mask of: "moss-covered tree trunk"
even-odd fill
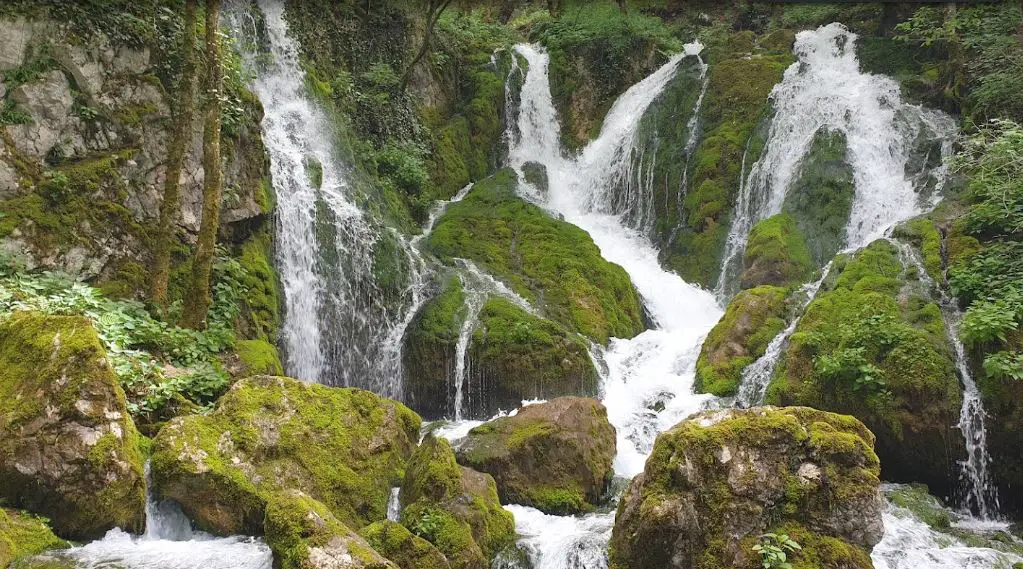
[[[184,13],[181,49],[183,63],[179,80],[177,104],[168,151],[163,194],[158,227],[153,245],[150,302],[154,309],[161,313],[166,312],[168,297],[168,284],[171,260],[171,247],[174,235],[174,227],[179,215],[180,203],[180,177],[183,166],[186,144],[190,137],[193,119],[194,95],[196,80],[195,45],[197,0],[186,0]]]
[[[205,33],[208,85],[206,94],[207,100],[203,139],[204,198],[202,216],[195,254],[193,260],[191,277],[182,318],[184,326],[199,329],[204,328],[210,301],[210,281],[220,216],[222,189],[222,176],[220,150],[222,72],[220,57],[219,32],[219,10],[220,0],[206,0],[206,29]]]
[[[427,12],[426,24],[423,42],[420,49],[417,53],[404,72],[400,82],[399,92],[404,92],[407,87],[415,68],[426,54],[429,49],[434,28],[437,22],[444,11],[451,2],[451,0],[430,0]]]

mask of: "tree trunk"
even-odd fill
[[[210,281],[220,217],[222,186],[222,176],[220,150],[222,69],[220,58],[219,33],[219,0],[206,0],[206,58],[208,70],[207,106],[203,133],[203,162],[204,178],[202,218],[192,268],[190,286],[186,297],[182,325],[199,330],[205,328],[208,309],[211,302]]]
[[[428,51],[430,44],[434,28],[442,13],[452,1],[450,0],[431,0],[427,13],[426,25],[423,42],[420,49],[415,57],[408,66],[402,76],[399,87],[399,93],[403,93],[406,90],[412,74],[415,68]]]
[[[195,44],[197,0],[186,0],[185,6],[181,47],[183,63],[179,82],[177,106],[168,150],[163,193],[158,225],[153,245],[150,296],[150,303],[156,313],[163,314],[167,310],[169,276],[171,260],[171,251],[180,205],[180,178],[184,160],[185,148],[191,138],[196,78]]]

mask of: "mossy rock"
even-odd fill
[[[542,195],[546,196],[549,190],[549,181],[546,166],[540,163],[534,162],[526,162],[522,167],[524,182],[534,186]]]
[[[205,530],[219,535],[238,534],[261,535],[266,504],[274,495],[286,490],[299,490],[322,503],[344,524],[357,528],[385,518],[391,487],[399,482],[416,443],[421,418],[401,404],[360,389],[332,388],[284,377],[256,376],[240,380],[220,399],[214,412],[205,416],[179,417],[168,423],[153,441],[152,473],[161,496],[180,502],[186,514]]]
[[[244,375],[282,375],[284,372],[278,351],[274,345],[264,340],[243,340],[236,343],[236,349],[238,356],[245,368]]]
[[[0,508],[0,567],[5,567],[23,558],[36,555],[45,551],[70,547],[68,542],[55,536],[47,524],[47,520],[20,511]]]
[[[395,563],[401,569],[449,569],[450,565],[444,555],[434,545],[422,538],[413,534],[401,524],[389,521],[374,522],[360,531],[360,535],[378,552]]]
[[[516,409],[523,400],[553,398],[568,395],[597,396],[599,378],[584,340],[557,323],[535,316],[505,298],[491,297],[482,307],[470,343],[468,357],[471,363],[465,388],[468,394],[464,416],[478,418],[491,417],[500,410]]]
[[[616,435],[614,427],[608,422],[606,408],[595,399],[576,397],[561,397],[548,402],[521,407],[514,416],[502,417],[474,428],[459,446],[457,454],[459,463],[494,476],[502,503],[528,505],[550,514],[562,515],[591,511],[604,497],[613,474],[613,462],[616,451]]]
[[[852,168],[846,159],[847,145],[843,132],[824,129],[816,133],[806,156],[801,161],[797,175],[785,197],[782,211],[790,216],[804,237],[814,266],[821,267],[843,248],[846,238],[846,228],[855,196],[855,187]]]
[[[398,569],[397,565],[382,556],[354,531],[339,520],[328,507],[305,494],[290,489],[273,494],[266,506],[264,533],[266,540],[274,555],[274,568],[287,569]]]
[[[659,436],[643,473],[635,478],[620,502],[610,544],[610,568],[655,567],[703,569],[759,566],[759,555],[752,549],[764,532],[781,531],[797,537],[804,549],[789,560],[797,567],[829,567],[870,568],[869,551],[882,538],[883,530],[878,460],[872,449],[874,438],[867,428],[855,418],[802,407],[784,408],[764,407],[743,410],[733,409],[701,412]]]
[[[452,275],[445,278],[437,295],[425,303],[415,315],[407,328],[402,347],[402,356],[405,373],[405,390],[408,404],[426,418],[454,417],[454,383],[456,348],[462,325],[468,314],[461,279]]]
[[[610,337],[631,338],[644,329],[640,299],[624,269],[603,259],[597,247],[586,232],[569,223],[555,219],[538,207],[516,196],[517,178],[513,170],[504,169],[492,177],[477,183],[464,200],[450,206],[427,240],[427,248],[447,263],[459,257],[472,260],[524,297],[543,315],[600,343],[606,343]]]
[[[956,484],[956,461],[965,456],[962,436],[956,428],[961,404],[961,392],[940,307],[921,294],[915,268],[905,269],[895,245],[879,239],[849,258],[839,258],[821,291],[805,311],[790,341],[778,370],[767,391],[767,402],[788,405],[805,405],[858,417],[875,433],[886,480],[897,482],[921,481],[940,494],[948,496]]]
[[[20,313],[0,323],[0,480],[0,495],[8,504],[50,517],[54,532],[69,539],[96,539],[113,527],[140,532],[144,523],[145,488],[140,438],[126,408],[125,397],[91,321],[84,317]]]
[[[743,291],[731,300],[722,318],[709,333],[702,345],[696,369],[695,390],[701,393],[711,393],[718,396],[734,396],[742,379],[743,370],[763,355],[772,339],[786,327],[786,304],[787,288],[765,285]]]
[[[930,527],[938,531],[948,531],[952,526],[953,519],[948,509],[936,498],[930,494],[926,485],[920,484],[910,484],[906,485],[898,485],[893,488],[886,490],[885,495],[896,506],[907,509],[915,516]]]
[[[713,287],[718,276],[724,247],[742,173],[743,157],[745,153],[747,169],[753,165],[761,154],[766,136],[766,119],[770,110],[768,96],[793,60],[792,54],[748,56],[710,47],[707,56],[712,63],[708,72],[708,87],[701,113],[702,137],[691,160],[687,192],[683,199],[680,222],[672,240],[663,254],[665,263],[680,274],[686,281]]]
[[[400,499],[402,507],[401,522],[410,530],[437,546],[447,557],[452,567],[457,569],[487,567],[489,561],[502,549],[514,541],[514,521],[511,514],[501,507],[493,477],[458,465],[450,445],[447,441],[428,433],[409,462],[401,488]]]
[[[786,214],[779,214],[763,220],[754,225],[750,233],[743,260],[743,272],[741,278],[741,286],[746,289],[764,285],[785,286],[798,285],[810,279],[814,266],[806,239],[797,226],[793,218]]]

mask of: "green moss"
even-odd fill
[[[280,375],[284,373],[279,354],[275,346],[264,340],[242,340],[235,345],[239,357],[246,369],[246,375]]]
[[[70,547],[69,543],[55,536],[48,526],[46,519],[38,517],[19,511],[0,508],[0,567],[5,567],[21,558],[38,554],[51,549],[61,549]]]
[[[339,520],[355,528],[385,517],[391,487],[401,479],[407,458],[411,455],[421,422],[418,416],[397,402],[389,401],[364,390],[332,388],[281,377],[257,376],[238,381],[220,400],[212,415],[179,417],[164,427],[154,441],[152,472],[163,495],[181,503],[186,513],[202,527],[218,534],[260,534],[266,504],[274,494],[288,488],[301,490],[324,504]]]
[[[769,533],[785,534],[798,543],[802,549],[788,557],[793,569],[815,569],[829,567],[841,567],[847,569],[874,569],[869,552],[837,538],[819,533],[802,524],[789,522],[769,529]],[[743,541],[743,546],[753,554],[752,546],[756,544],[756,540],[749,538]]]
[[[554,515],[571,515],[593,511],[595,507],[587,502],[585,494],[581,488],[558,488],[541,487],[531,489],[527,499],[533,506],[542,511]]]
[[[271,237],[269,231],[264,229],[256,233],[241,245],[238,260],[244,271],[242,285],[246,290],[241,303],[242,328],[241,335],[271,343],[276,337],[281,323],[281,296],[277,273],[274,267],[271,248]]]
[[[814,267],[807,241],[793,219],[786,214],[779,214],[758,222],[751,230],[744,255],[742,281],[743,288],[750,288],[766,284],[773,285],[796,285],[809,280]]]
[[[754,163],[762,150],[762,136],[756,133],[757,127],[769,110],[768,95],[792,60],[791,54],[744,57],[731,54],[712,65],[708,73],[708,87],[701,115],[704,134],[691,161],[688,190],[683,201],[683,213],[675,240],[669,244],[669,250],[665,255],[667,264],[688,281],[708,286],[713,284],[718,274],[720,261],[741,174],[741,168],[748,144],[747,167]]]
[[[444,280],[438,295],[426,302],[410,323],[407,331],[402,356],[406,372],[406,392],[411,406],[426,417],[454,416],[454,409],[450,408],[451,366],[456,354],[456,345],[462,325],[467,313],[461,280],[457,276],[449,275]]]
[[[124,393],[106,359],[106,354],[90,321],[83,317],[41,315],[33,313],[21,313],[0,324],[0,435],[0,472],[5,478],[0,494],[13,504],[49,516],[60,534],[73,538],[96,538],[114,526],[136,531],[142,526],[145,496],[139,436],[127,413]],[[28,452],[38,452],[38,437],[52,437],[60,442],[44,451],[41,461],[61,460],[68,470],[59,480],[45,467],[33,475],[26,475],[14,466],[13,458]],[[68,436],[55,421],[56,417],[98,432],[96,440]],[[19,434],[29,425],[36,437]]]
[[[351,557],[348,562],[365,569],[393,569],[394,566],[374,551],[368,543],[335,517],[331,510],[321,503],[299,492],[282,492],[274,495],[267,504],[265,522],[266,541],[274,554],[275,567],[283,569],[305,569],[317,562],[310,558],[313,549],[329,550],[335,549],[335,556],[347,555]],[[338,548],[338,541],[343,542],[343,549]]]
[[[412,529],[415,534],[433,544],[446,556],[452,569],[479,569],[487,566],[487,558],[480,547],[473,538],[472,529],[468,523],[458,519],[449,511],[433,507],[423,502],[418,502],[405,507],[401,516],[402,524]]]
[[[729,304],[722,318],[709,333],[702,346],[697,365],[695,389],[699,392],[711,393],[720,396],[734,395],[741,380],[742,371],[762,355],[770,342],[786,325],[785,314],[786,289],[766,285],[740,292]]]
[[[846,237],[846,228],[855,195],[855,188],[852,169],[846,160],[846,141],[844,133],[823,129],[816,133],[807,154],[802,160],[797,177],[785,197],[782,210],[793,218],[798,229],[805,237],[814,266],[821,267],[843,248]]]
[[[923,265],[929,277],[935,282],[942,282],[944,278],[944,264],[942,256],[942,237],[933,221],[927,217],[922,217],[900,224],[894,231],[894,237],[906,240],[913,244],[921,253]]]
[[[371,547],[385,557],[393,561],[402,569],[448,569],[450,565],[444,555],[428,541],[412,533],[403,526],[397,523],[388,521],[384,521],[371,524],[360,531],[360,535],[367,540]]]
[[[952,519],[948,510],[934,497],[930,495],[927,486],[920,484],[898,486],[893,490],[886,493],[887,498],[895,505],[909,510],[919,519],[932,528],[941,531],[951,528]]]
[[[897,249],[890,242],[882,240],[870,244],[845,263],[834,268],[839,274],[809,305],[787,347],[785,359],[768,390],[769,403],[808,405],[859,417],[878,436],[878,451],[884,462],[886,479],[897,481],[918,480],[947,492],[952,484],[947,466],[959,456],[959,435],[951,430],[958,417],[961,397],[940,312],[934,304],[916,295],[903,292],[909,272],[902,266]]]
[[[626,272],[620,267],[605,261],[587,234],[573,225],[552,218],[539,208],[515,196],[516,175],[507,168],[491,178],[477,184],[465,199],[451,206],[437,224],[427,243],[429,249],[443,259],[466,258],[474,261],[509,285],[548,317],[603,344],[610,337],[632,337],[643,329],[640,301]]]

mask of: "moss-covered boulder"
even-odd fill
[[[723,396],[735,395],[742,378],[742,371],[764,354],[769,343],[786,325],[786,309],[785,300],[788,290],[780,287],[765,285],[740,292],[729,304],[722,318],[709,333],[702,345],[696,369],[695,389],[700,392]]]
[[[905,268],[894,244],[880,239],[857,253],[853,258],[838,257],[824,286],[806,310],[789,342],[784,358],[767,392],[767,401],[772,404],[803,405],[856,416],[874,432],[886,480],[900,482],[921,481],[940,495],[949,495],[956,482],[956,461],[965,456],[962,437],[957,428],[962,397],[940,309],[918,285],[915,267]]]
[[[0,322],[0,481],[0,495],[8,504],[50,517],[55,533],[70,539],[95,539],[114,527],[137,532],[144,525],[145,485],[139,436],[126,408],[125,396],[92,324],[84,317],[22,313]]]
[[[779,214],[763,220],[754,225],[750,233],[743,259],[743,272],[741,276],[741,286],[745,289],[763,285],[786,286],[798,284],[810,279],[814,266],[806,240],[793,218],[786,214]]]
[[[266,340],[257,339],[237,341],[236,350],[242,366],[241,375],[283,375],[284,372],[279,353],[275,346]]]
[[[846,238],[846,228],[855,196],[855,187],[852,168],[846,159],[847,143],[843,132],[823,129],[816,133],[807,154],[801,161],[797,175],[785,196],[782,211],[793,219],[797,228],[805,238],[810,257],[816,267],[822,266],[843,248]]]
[[[516,196],[517,177],[513,170],[504,169],[492,177],[477,183],[464,200],[451,205],[436,225],[426,244],[429,250],[445,261],[451,262],[456,258],[470,259],[525,298],[544,316],[600,343],[606,343],[610,337],[631,338],[644,329],[640,299],[624,269],[603,259],[598,248],[586,232],[571,224],[554,218],[540,208]]]
[[[497,411],[517,408],[525,399],[544,399],[567,395],[596,396],[598,388],[598,376],[583,338],[556,322],[534,315],[509,300],[499,297],[490,297],[473,313],[467,350],[461,413],[465,418],[484,418],[493,416]],[[410,324],[404,345],[405,383],[410,405],[425,417],[454,417],[458,339],[470,314],[459,278],[450,278],[437,297],[426,303]]]
[[[266,505],[265,518],[265,538],[274,555],[274,566],[283,569],[398,569],[397,565],[380,555],[361,537],[337,518],[328,507],[307,495],[297,491],[287,490],[274,494]]]
[[[201,528],[217,534],[262,534],[266,505],[276,494],[289,489],[300,490],[321,503],[342,522],[356,529],[385,517],[391,487],[400,481],[407,460],[414,450],[421,419],[401,404],[358,389],[331,388],[284,377],[256,376],[238,381],[219,401],[216,410],[209,415],[180,417],[167,424],[154,440],[152,470],[157,488],[164,498],[174,499]]]
[[[401,524],[389,521],[380,521],[361,529],[360,534],[377,552],[394,562],[401,569],[449,569],[450,565],[444,555],[434,545],[411,532]]]
[[[489,561],[502,549],[514,541],[514,521],[511,514],[501,507],[493,477],[458,465],[450,445],[447,441],[428,434],[409,462],[401,488],[400,499],[402,507],[401,522],[414,533],[434,544],[447,557],[453,569],[484,569],[489,566]]]
[[[533,506],[544,512],[561,515],[592,510],[603,498],[613,474],[612,464],[616,451],[616,431],[608,421],[606,409],[595,399],[576,397],[562,397],[543,403],[523,407],[513,416],[503,417],[474,428],[459,446],[457,453],[459,463],[494,476],[502,502]]]
[[[71,547],[69,543],[55,536],[45,520],[24,512],[4,508],[0,508],[0,567],[6,568],[13,562],[25,557],[32,556],[48,550]]]
[[[853,418],[807,408],[760,408],[702,412],[659,436],[643,473],[635,478],[620,503],[610,545],[610,568],[619,569],[642,567],[701,569],[759,566],[760,556],[752,549],[766,532],[787,533],[804,548],[789,559],[794,568],[842,567],[852,569],[871,569],[869,552],[883,534],[878,458],[872,450],[873,436],[862,423]]]

